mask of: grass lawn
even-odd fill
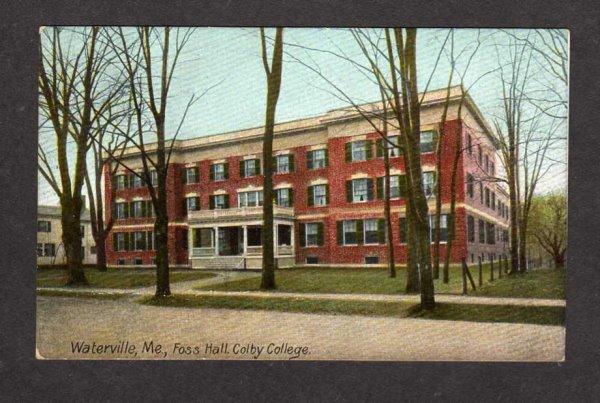
[[[210,308],[233,309],[260,310],[312,313],[320,313],[344,315],[383,316],[406,317],[410,315],[416,307],[415,303],[404,302],[358,301],[346,301],[321,299],[281,298],[230,296],[207,296],[175,294],[167,298],[156,299],[152,296],[141,298],[139,302],[146,305],[183,308]]]
[[[398,294],[404,293],[406,284],[406,268],[401,266],[398,269],[397,278],[390,278],[385,268],[348,268],[344,269],[324,268],[298,268],[277,270],[276,275],[277,292],[333,293]],[[227,291],[250,291],[259,290],[261,279],[257,277],[213,285],[196,287],[197,289]],[[434,285],[437,293],[460,293],[462,289],[461,268],[450,266],[450,280],[449,284],[444,284],[441,279],[435,280]],[[484,264],[484,281],[489,278],[489,267]],[[477,284],[477,271],[471,270],[474,279]]]
[[[146,305],[181,308],[208,308],[250,310],[259,310],[346,315],[380,316],[401,318],[408,317],[428,319],[483,322],[499,322],[550,325],[564,325],[564,307],[544,307],[439,303],[434,311],[428,312],[420,311],[418,304],[407,302],[364,301],[290,298],[249,297],[243,296],[208,296],[175,294],[170,297],[158,299],[152,296],[141,298],[138,302]]]
[[[459,321],[494,322],[521,323],[547,325],[564,325],[565,315],[565,307],[546,306],[542,307],[528,306],[488,305],[468,304],[438,303],[436,307],[433,311],[420,311],[413,313],[413,317],[432,319]]]
[[[493,283],[484,284],[483,287],[472,294],[478,296],[503,297],[545,298],[556,299],[565,299],[565,268],[556,269],[533,270],[523,274],[519,274],[508,276],[504,276],[500,279],[496,279]]]
[[[105,273],[92,268],[86,268],[85,273],[90,287],[105,288],[117,288],[119,289],[141,287],[154,285],[156,281],[156,274],[154,270],[143,270],[125,269],[121,270],[113,269],[108,269]],[[66,283],[67,277],[66,272],[62,269],[45,269],[37,271],[36,276],[37,287],[58,287],[62,286]],[[170,272],[170,280],[172,283],[181,281],[196,280],[215,276],[215,274],[196,271],[175,270]]]
[[[48,290],[42,289],[37,291],[37,295],[40,296],[63,297],[80,298],[98,299],[109,300],[116,300],[127,297],[130,295],[118,293],[110,293],[94,294],[83,292],[79,292],[56,290]]]

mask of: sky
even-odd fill
[[[196,28],[181,55],[175,71],[167,108],[167,132],[174,134],[190,96],[205,94],[192,105],[183,123],[178,138],[191,138],[263,125],[266,91],[266,80],[260,53],[259,28]],[[341,53],[364,64],[365,59],[348,29],[285,28],[284,33],[284,58],[281,90],[276,116],[278,122],[318,115],[329,110],[349,105],[328,83],[296,59],[317,68],[359,103],[379,100],[379,90],[352,63],[322,51]],[[484,40],[469,67],[464,84],[490,124],[499,111],[502,94],[499,76],[493,72],[498,66],[497,52],[501,52],[509,37],[496,30],[456,29],[454,33],[455,53],[465,48],[465,54],[470,54],[478,37]],[[449,31],[445,29],[419,29],[417,44],[417,63],[419,71],[419,89],[422,90],[430,78],[429,89],[445,87],[450,71],[448,43],[436,66],[439,52]],[[556,165],[540,184],[540,191],[566,187],[566,163]],[[58,204],[58,198],[40,175],[38,181],[38,203],[43,204]],[[566,147],[553,158],[566,162]],[[53,139],[40,136],[40,144],[51,145]],[[462,57],[458,67],[463,70],[466,57]],[[455,76],[452,84],[459,84],[460,80]],[[274,30],[267,30],[267,35],[274,35]],[[566,139],[566,123],[563,130]]]

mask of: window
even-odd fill
[[[228,168],[228,164],[226,163],[215,163],[217,164],[212,164],[210,168],[210,180],[213,181],[220,181],[228,179],[229,175]]]
[[[216,209],[228,209],[229,207],[229,195],[225,194],[222,194],[218,195],[213,195],[209,196],[209,209],[213,210]]]
[[[399,198],[405,193],[401,189],[401,182],[404,190],[405,184],[405,175],[391,175],[390,178],[390,199]],[[377,197],[380,199],[384,199],[385,193],[385,177],[377,178]]]
[[[326,168],[328,164],[328,155],[326,149],[321,149],[317,150],[307,151],[307,168],[310,170],[317,169]]]
[[[286,154],[284,155],[279,155],[275,157],[275,173],[280,174],[290,173],[294,171],[294,163],[292,154]]]
[[[440,214],[440,242],[447,242],[448,214]],[[429,238],[432,243],[434,238],[433,234],[435,227],[435,216],[430,214],[429,219],[429,223],[430,231]]]
[[[495,225],[491,223],[486,223],[486,233],[487,243],[492,245],[495,244]]]
[[[238,193],[238,207],[254,207],[263,205],[263,194],[262,190],[260,191],[254,191],[242,192]]]
[[[478,238],[479,243],[484,244],[485,242],[485,228],[484,226],[485,224],[483,220],[479,219],[478,222]]]
[[[471,174],[467,174],[467,193],[470,198],[473,198],[474,196],[474,178]]]
[[[97,247],[95,246],[91,246],[90,249],[90,254],[92,255],[96,255],[97,253]]]
[[[37,243],[37,256],[39,257],[43,257],[44,255],[44,250],[43,243]]]
[[[482,205],[484,202],[484,197],[483,184],[480,182],[479,181],[479,186],[480,202]]]
[[[55,255],[55,244],[53,243],[45,243],[44,246],[44,256],[50,257],[54,257]]]
[[[482,148],[480,144],[478,144],[478,162],[480,166],[483,162],[483,153]]]
[[[125,189],[127,186],[127,175],[121,174],[116,176],[116,188],[119,189]]]
[[[49,221],[42,220],[38,220],[38,231],[36,232],[51,232],[51,222]]]
[[[85,234],[85,226],[81,225],[80,228],[80,237],[83,238],[84,238]]]
[[[248,159],[240,161],[240,177],[245,178],[255,176],[260,174],[260,159]]]
[[[314,185],[308,187],[308,206],[324,206],[328,204],[328,184],[322,184],[320,185]]]
[[[127,203],[122,202],[118,202],[115,206],[115,210],[116,218],[119,219],[125,219],[127,216],[128,211],[127,207]]]
[[[433,152],[435,147],[435,139],[436,137],[435,132],[430,130],[431,131],[424,131],[420,133],[420,150],[422,153]]]
[[[118,259],[117,261],[117,265],[122,266],[126,265],[126,260],[124,259]]]
[[[484,165],[484,169],[487,174],[489,171],[489,159],[488,155],[485,155],[484,161],[485,161]]]
[[[364,161],[372,158],[371,141],[365,140],[359,140],[357,141],[353,141],[346,143],[345,148],[346,162]]]
[[[473,243],[475,242],[475,221],[473,216],[468,215],[467,218],[467,234],[468,242]]]
[[[490,192],[489,188],[485,188],[485,203],[486,207],[490,207]]]
[[[436,178],[435,173],[436,172],[430,171],[426,172],[423,172],[422,177],[425,196],[428,197],[432,196],[435,192],[435,182]]]
[[[141,257],[137,257],[135,258],[134,259],[134,265],[142,265],[143,263],[143,261]]]
[[[248,226],[247,229],[247,234],[248,238],[247,243],[248,246],[261,246],[262,244],[262,227],[260,226]]]
[[[496,208],[496,197],[495,192],[492,192],[491,195],[491,208],[495,210]]]
[[[322,246],[324,243],[324,239],[323,235],[324,231],[324,227],[323,223],[319,222],[315,222],[311,223],[299,223],[299,231],[300,245],[304,247],[305,246]]]
[[[143,208],[144,210],[144,202],[142,201],[134,201],[133,203],[132,201],[133,211],[133,217],[138,218],[143,217],[144,215]]]
[[[191,196],[193,197],[186,197],[185,200],[185,212],[187,213],[191,211],[195,211],[199,210],[199,197],[195,196]]]
[[[151,170],[150,172],[151,182],[152,186],[157,186],[158,184],[158,175],[156,170]]]
[[[193,228],[193,247],[198,248],[206,248],[214,246],[214,230],[211,228]]]
[[[306,264],[318,264],[318,257],[316,256],[307,256],[306,259]]]
[[[490,173],[493,177],[495,174],[495,166],[493,162],[490,162]]]
[[[122,251],[126,250],[126,234],[124,233],[114,233],[113,236],[114,250],[117,251]]]
[[[472,155],[472,139],[471,135],[467,135],[467,149],[468,155]]]
[[[380,158],[384,156],[384,150],[387,149],[389,157],[392,158],[401,156],[402,154],[401,150],[399,146],[399,136],[388,136],[387,140],[381,138],[377,139],[376,147],[377,151],[377,157]]]
[[[183,180],[184,184],[190,184],[197,183],[199,180],[199,172],[198,167],[188,167],[183,170]]]
[[[131,174],[129,184],[130,182],[130,187],[134,188],[138,188],[142,187],[142,181],[140,176],[137,175],[139,174]]]
[[[283,207],[290,207],[293,205],[293,201],[292,194],[293,192],[291,188],[284,188],[280,189],[276,189],[276,204]]]
[[[367,219],[363,221],[364,235],[364,244],[376,244],[380,243],[380,230],[377,219]]]
[[[134,234],[134,244],[133,249],[136,250],[146,250],[146,232],[138,232],[140,231],[132,233]]]
[[[355,203],[360,202],[365,202],[373,199],[373,186],[372,179],[366,178],[361,178],[347,181],[347,201]]]
[[[379,262],[379,257],[377,256],[365,256],[365,264],[378,264]]]
[[[343,223],[343,245],[354,245],[358,244],[357,224],[357,220],[344,220]]]
[[[279,224],[278,226],[277,224],[277,245],[280,246],[290,246],[291,244],[291,240],[292,226],[290,225],[283,225]]]

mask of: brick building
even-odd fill
[[[274,184],[278,198],[274,209],[276,253],[278,267],[313,265],[348,266],[383,265],[386,261],[385,230],[383,218],[383,151],[378,135],[367,121],[351,108],[333,110],[319,116],[276,124],[274,143]],[[258,268],[261,264],[262,186],[262,127],[240,131],[175,141],[168,173],[169,247],[171,265],[198,268]],[[484,261],[507,251],[508,196],[496,182],[485,179],[496,174],[498,162],[488,126],[471,98],[467,95],[462,111],[462,119],[457,119],[461,87],[454,87],[451,92],[450,103],[442,144],[441,173],[435,174],[435,143],[439,138],[440,122],[446,90],[431,91],[425,95],[421,113],[421,155],[425,187],[428,194],[430,215],[435,209],[434,183],[439,176],[442,181],[442,257],[445,252],[447,213],[450,208],[450,178],[456,136],[462,136],[463,148],[459,162],[456,193],[456,235],[451,255],[451,262],[458,262],[464,257],[473,262],[480,256]],[[122,170],[113,178],[105,177],[105,187],[117,186],[115,200],[106,197],[106,211],[117,216],[108,244],[107,257],[110,265],[153,265],[154,247],[152,208],[147,189],[136,177]],[[404,163],[400,151],[391,149],[392,225],[397,262],[406,262],[405,228]],[[125,152],[128,166],[141,169],[138,153],[132,149]]]

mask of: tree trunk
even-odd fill
[[[165,297],[171,295],[170,287],[169,274],[168,245],[168,219],[166,216],[166,208],[162,206],[160,210],[164,209],[162,212],[156,211],[156,219],[154,227],[156,240],[155,242],[157,279],[155,297]]]
[[[519,241],[519,270],[522,274],[527,271],[527,219],[522,219],[519,228],[519,234],[520,232]]]
[[[96,267],[98,271],[107,271],[106,245],[107,237],[107,233],[97,234],[99,235],[95,238],[96,246]]]
[[[88,285],[83,268],[83,258],[81,253],[82,241],[81,237],[80,220],[71,218],[65,222],[64,216],[62,221],[63,229],[62,237],[66,255],[68,275],[67,286]]]
[[[416,241],[415,233],[412,215],[413,215],[410,200],[407,199],[406,208],[407,232],[406,236],[407,260],[407,272],[406,293],[409,294],[420,293],[420,278],[419,269],[417,265]]]
[[[396,276],[395,260],[393,239],[391,215],[390,196],[390,164],[388,150],[388,144],[384,142],[385,146],[384,149],[385,183],[384,196],[385,201],[384,208],[384,212],[387,230],[387,236],[386,238],[388,254],[388,269],[390,278],[395,278]]]

